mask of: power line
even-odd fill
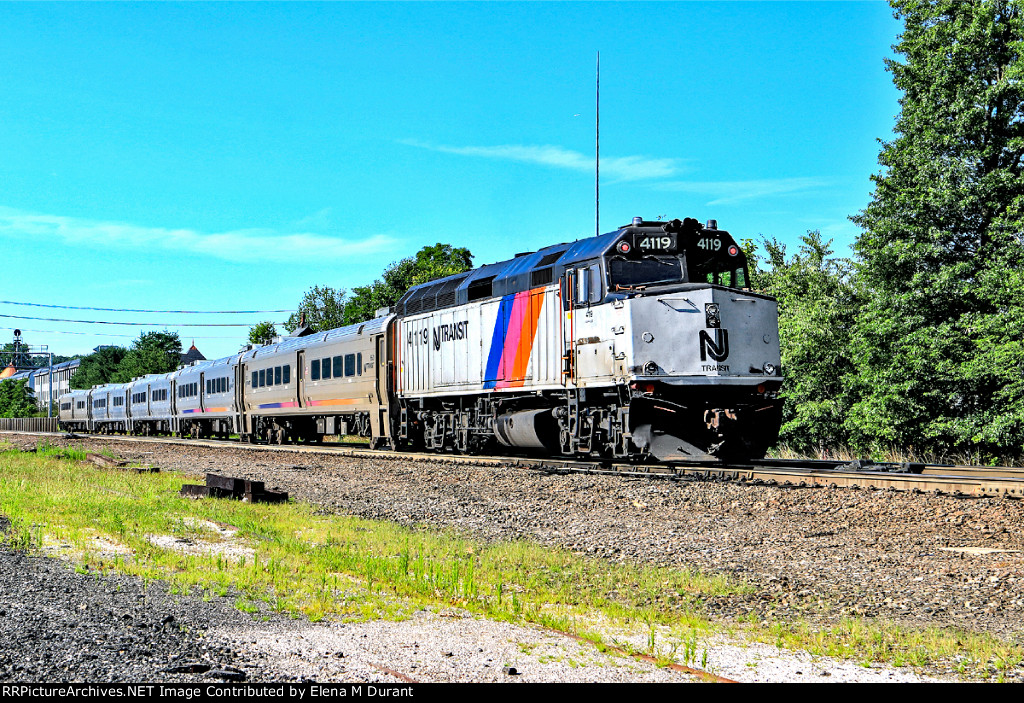
[[[51,321],[84,324],[116,325],[127,326],[180,327],[251,327],[258,323],[176,323],[154,322],[122,322],[66,319],[22,316],[0,314],[0,317],[5,318],[41,321]]]
[[[24,332],[29,332],[35,335],[80,335],[84,337],[116,337],[131,340],[137,339],[136,335],[121,335],[111,332],[67,332],[60,329],[27,329],[24,327],[19,327]],[[235,335],[224,337],[195,335],[188,335],[188,339],[205,340],[236,340],[243,339]],[[14,329],[14,327],[0,327],[0,329]]]
[[[293,309],[275,310],[249,310],[227,311],[202,311],[180,310],[158,310],[124,309],[46,304],[10,301],[4,301],[0,300],[0,304],[4,304],[50,308],[119,312],[151,313],[158,314],[260,314],[292,313],[297,311]],[[36,318],[23,318],[27,320]]]

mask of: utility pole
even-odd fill
[[[596,78],[596,99],[595,122],[595,236],[600,236],[599,209],[599,117],[600,93],[600,54],[598,50],[597,55]]]

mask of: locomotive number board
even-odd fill
[[[635,234],[633,244],[636,253],[666,253],[673,254],[677,252],[677,235],[673,233],[659,233],[657,234]]]

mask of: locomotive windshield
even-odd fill
[[[609,271],[612,290],[659,283],[678,282],[682,281],[682,272],[681,263],[677,257],[657,257],[650,256],[640,259],[628,259],[621,257],[612,257],[609,262]]]
[[[688,280],[692,282],[702,282],[740,288],[749,288],[745,256],[741,255],[725,257],[713,255],[703,255],[697,252],[687,251],[687,258]]]
[[[705,283],[740,288],[750,288],[746,257],[728,232],[718,229],[713,220],[705,227],[695,220],[688,218],[683,221],[675,220],[665,223],[640,221],[620,229],[621,234],[606,255],[606,267],[611,291],[635,289],[652,285],[662,285],[674,283]]]

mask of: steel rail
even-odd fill
[[[654,479],[721,480],[795,488],[806,487],[842,487],[924,493],[930,492],[955,496],[1024,498],[1024,470],[1011,467],[981,467],[910,464],[878,463],[864,461],[767,459],[738,464],[725,464],[715,461],[682,461],[659,464],[614,463],[609,461],[554,458],[478,456],[428,452],[398,452],[327,443],[290,445],[258,444],[172,437],[141,437],[126,435],[79,435],[98,439],[215,448],[229,447],[255,451],[276,451],[300,454],[307,453],[374,459],[441,462],[455,464],[519,468],[554,474],[573,473]],[[62,433],[2,431],[4,433],[49,436],[68,436]]]

